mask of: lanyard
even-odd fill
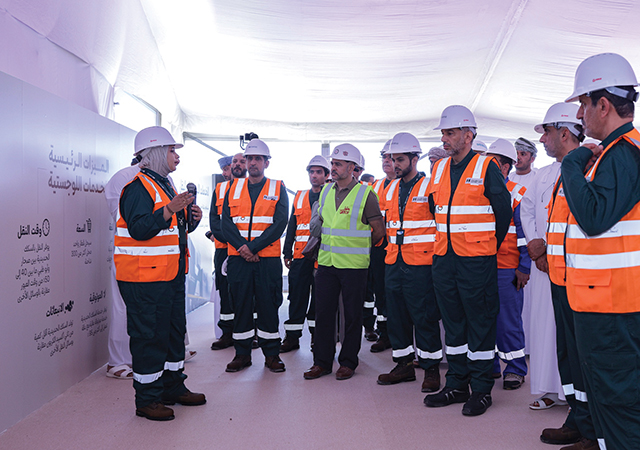
[[[401,225],[401,230],[403,226],[402,224],[404,212],[408,201],[412,191],[416,183],[422,178],[421,174],[418,174],[413,180],[408,183],[405,187],[408,191],[406,196],[403,202],[401,203],[401,196],[400,192],[402,189],[400,185],[398,191],[399,199],[398,197],[399,203],[399,213]]]
[[[168,183],[168,179],[162,179],[159,175],[152,171],[145,168],[140,171],[148,176],[152,178],[161,189],[166,193],[170,200],[171,200],[175,197],[176,193],[173,188],[169,190]],[[184,210],[176,211],[176,216],[178,220],[180,226],[184,226],[185,218]]]
[[[141,170],[141,172],[153,179],[162,189],[167,195],[171,201],[175,197],[176,193],[173,189],[168,189],[168,179],[160,176],[154,172],[145,168]]]

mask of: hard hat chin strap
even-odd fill
[[[564,127],[565,127],[581,142],[584,140],[585,136],[579,125],[569,122],[559,122],[552,124],[555,128],[559,130]]]
[[[626,99],[633,102],[636,102],[638,98],[638,94],[633,87],[631,91],[614,86],[602,88],[612,95]],[[592,92],[585,94],[589,97],[591,96]]]

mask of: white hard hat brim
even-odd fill
[[[183,148],[184,146],[183,144],[179,143],[175,143],[171,144],[164,144],[159,146],[155,146],[156,147],[166,147],[173,146],[177,149]],[[139,155],[146,150],[151,149],[149,148],[154,148],[154,146],[151,146],[149,147],[148,147],[141,149],[134,153],[134,156],[138,156]]]
[[[587,92],[574,91],[571,95],[570,97],[565,100],[565,103],[570,103],[574,102],[578,100],[580,96],[586,94]]]

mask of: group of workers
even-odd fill
[[[548,154],[562,163],[549,197],[544,225],[531,224],[531,217],[521,212],[522,203],[531,196],[525,187],[507,178],[523,146],[534,145],[522,138],[515,145],[502,138],[487,146],[476,140],[478,126],[471,110],[457,104],[444,109],[436,129],[441,131],[443,147],[430,150],[431,176],[416,169],[423,152],[416,136],[400,132],[386,143],[381,154],[385,177],[372,183],[357,180],[365,164],[359,150],[349,143],[336,146],[328,159],[314,155],[307,167],[311,188],[296,192],[290,217],[285,184],[265,177],[271,155],[268,147],[260,138],[249,141],[244,152],[220,161],[226,180],[215,187],[209,222],[216,246],[215,277],[221,300],[219,325],[224,334],[211,347],[215,350],[233,346],[236,354],[225,370],[233,373],[252,365],[251,350],[255,336],[271,372],[286,371],[279,354],[298,349],[306,318],[312,338],[313,366],[303,374],[309,381],[332,373],[337,339],[341,342],[336,379],[350,379],[357,367],[363,329],[368,303],[377,308],[378,335],[370,351],[379,352],[391,348],[394,368],[376,379],[381,386],[416,380],[416,366],[425,370],[421,389],[426,407],[442,407],[461,402],[463,415],[480,416],[491,406],[494,377],[503,376],[503,389],[519,389],[527,372],[522,314],[524,289],[534,269],[549,276],[556,327],[557,362],[570,413],[562,427],[543,430],[542,442],[570,445],[564,449],[640,449],[640,398],[638,393],[640,308],[640,238],[640,133],[632,126],[637,79],[626,59],[611,53],[589,57],[577,68],[574,93],[564,102],[550,107],[542,123],[535,127]],[[171,142],[142,151],[141,172],[122,190],[114,256],[119,286],[127,307],[137,413],[154,421],[174,418],[163,403],[203,404],[205,395],[188,392],[183,382],[184,283],[186,236],[202,215],[195,205],[188,224],[184,211],[193,198],[187,193],[177,194],[165,178],[175,168],[177,143]],[[282,254],[289,273],[289,316],[281,343],[278,312],[282,302]],[[446,354],[448,368],[442,389],[439,366]],[[600,142],[580,145],[586,135]],[[444,328],[444,347],[440,335],[440,319]],[[280,240],[288,224],[283,251]],[[503,373],[497,357],[504,361]]]

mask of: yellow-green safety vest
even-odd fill
[[[323,189],[320,196],[320,203],[318,212],[323,221],[321,243],[318,258],[318,264],[343,269],[364,269],[369,268],[371,240],[371,227],[362,223],[362,217],[366,201],[371,190],[370,186],[358,183],[351,190],[338,209],[336,209],[335,196],[333,189],[334,183],[328,183]]]

